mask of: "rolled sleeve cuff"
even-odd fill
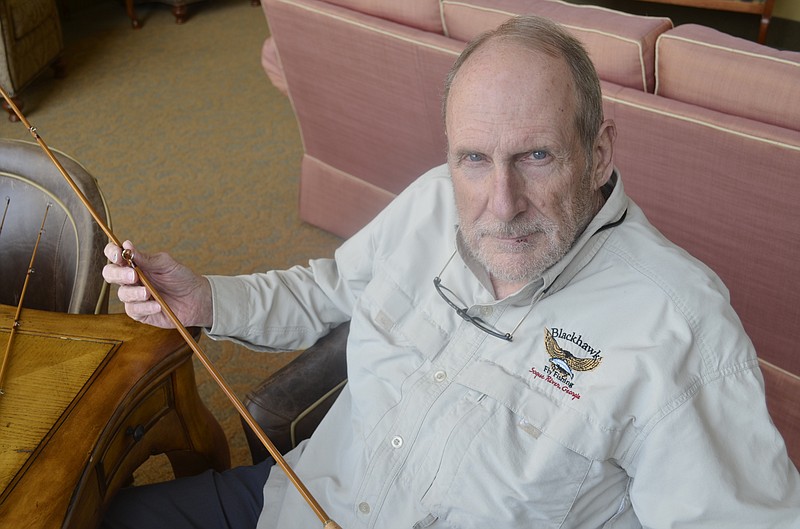
[[[249,293],[247,283],[238,277],[218,276],[205,276],[210,283],[212,295],[212,303],[213,323],[211,328],[206,330],[210,338],[217,339],[239,336],[244,337],[247,333],[247,322],[251,321],[248,304],[243,301],[248,299]]]

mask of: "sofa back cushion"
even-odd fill
[[[466,42],[484,31],[492,29],[510,17],[522,14],[534,14],[549,18],[566,26],[570,32],[584,44],[595,65],[601,79],[632,88],[652,92],[655,85],[654,67],[655,45],[658,36],[672,27],[670,19],[638,16],[593,6],[574,5],[554,0],[442,0],[442,13],[446,34],[452,38]]]
[[[797,279],[797,264],[800,260],[800,188],[797,184],[797,169],[800,165],[800,132],[629,89],[605,85],[604,92],[606,115],[617,123],[617,139],[614,155],[627,192],[643,209],[652,223],[671,240],[711,267],[729,288],[732,303],[754,343],[759,357],[795,375],[800,376],[798,301],[800,297],[800,283]]]
[[[800,130],[800,53],[776,50],[702,26],[689,24],[678,27],[661,35],[657,43],[656,77],[657,81],[656,93],[664,97],[794,130]]]
[[[348,8],[355,11],[400,23],[415,28],[441,34],[443,30],[439,0],[400,0],[396,1],[376,0],[325,0],[329,3]]]
[[[799,469],[800,467],[800,409],[797,405],[797,397],[800,393],[800,376],[789,372],[762,359],[760,365],[765,381],[766,398],[769,411],[774,423],[784,438],[789,455]]]

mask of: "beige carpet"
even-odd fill
[[[168,6],[153,3],[136,7],[144,27],[132,31],[121,1],[109,0],[87,9],[69,12],[64,21],[66,78],[54,79],[48,71],[23,93],[26,116],[50,146],[74,156],[97,178],[110,206],[114,233],[121,239],[130,239],[146,251],[166,250],[201,273],[233,274],[305,264],[309,258],[330,255],[341,240],[301,222],[297,214],[297,179],[302,149],[290,102],[270,84],[260,65],[260,49],[269,29],[261,8],[250,6],[250,0],[214,0],[191,5],[189,22],[177,26]],[[215,343],[203,337],[199,343],[240,396],[292,356],[259,354],[229,343]],[[237,413],[199,365],[195,363],[200,394],[228,434],[234,465],[249,464],[249,456]],[[137,482],[155,481],[172,476],[166,457],[153,458],[136,475]],[[31,139],[22,125],[0,119],[2,137]],[[111,312],[122,311],[118,303],[112,303]]]

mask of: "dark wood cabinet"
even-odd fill
[[[775,0],[639,0],[644,2],[678,5],[743,13],[757,14],[761,15],[760,27],[758,38],[758,42],[763,44],[765,42],[767,30],[769,25]]]

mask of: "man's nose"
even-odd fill
[[[525,191],[524,184],[520,175],[515,172],[512,168],[504,166],[497,166],[493,173],[490,193],[489,208],[492,214],[499,220],[504,222],[508,222],[512,220],[518,215],[525,210],[527,202],[524,192]]]

